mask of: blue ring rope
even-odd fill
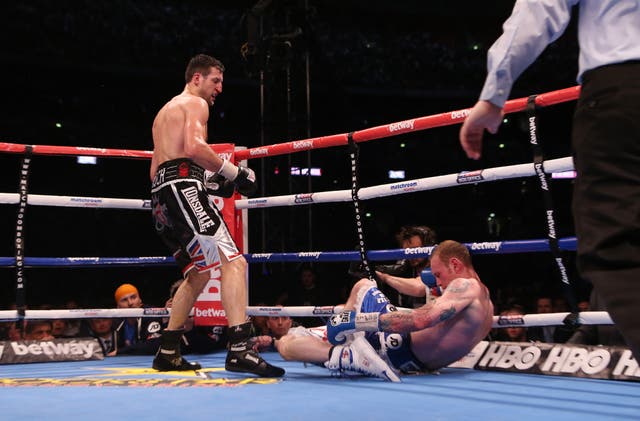
[[[24,265],[28,267],[54,267],[58,266],[73,267],[143,266],[168,266],[176,264],[174,258],[170,256],[167,257],[24,257]],[[270,262],[300,262],[311,261],[326,262],[359,261],[361,256],[359,251],[328,251],[324,252],[259,253],[251,253],[243,255],[249,263]],[[537,239],[535,240],[524,240],[465,243],[471,254],[479,255],[486,254],[506,254],[536,252],[549,252],[550,248],[548,239]],[[367,257],[373,261],[394,260],[406,258],[427,257],[431,254],[432,247],[421,247],[417,248],[378,250],[367,251]],[[576,237],[568,237],[559,240],[560,250],[575,251],[577,243]],[[0,267],[13,267],[16,263],[15,257],[0,257]]]

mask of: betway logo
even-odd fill
[[[431,246],[427,247],[406,248],[404,250],[405,255],[414,254],[419,254],[426,253],[431,254],[434,248],[434,246]]]
[[[452,111],[450,115],[452,120],[454,120],[462,118],[466,118],[470,113],[470,109],[463,109],[465,110],[453,111]]]
[[[541,163],[534,163],[534,168],[539,179],[541,184],[541,188],[544,190],[549,190],[545,175],[544,176],[543,164]]]
[[[415,120],[413,118],[412,120],[408,120],[396,123],[393,123],[389,125],[389,132],[393,132],[405,129],[409,129],[413,130],[414,128],[414,124]]]
[[[85,147],[77,147],[76,149],[80,151],[87,151],[94,152],[105,153],[107,149],[103,148],[99,148]]]
[[[21,355],[57,355],[61,356],[70,355],[82,355],[87,358],[91,357],[94,352],[94,347],[98,344],[92,341],[79,343],[74,342],[58,343],[47,341],[48,342],[43,342],[27,344],[15,342],[11,342],[11,346],[16,356]]]
[[[303,140],[299,141],[294,141],[292,145],[293,149],[302,149],[313,148],[313,141],[311,140]]]
[[[556,238],[556,234],[555,225],[553,214],[553,210],[547,210],[546,213],[547,217],[548,231],[549,238],[550,237],[554,239]]]
[[[250,156],[263,155],[267,155],[268,153],[268,149],[266,148],[254,148],[249,151],[250,155]]]
[[[298,255],[298,257],[312,257],[318,259],[321,253],[322,252],[299,252]]]
[[[529,124],[530,142],[533,144],[537,144],[536,125],[535,116],[534,118],[533,116],[529,118]]]
[[[224,309],[217,309],[209,308],[203,309],[195,308],[195,316],[198,317],[226,317],[226,314]]]
[[[271,258],[272,254],[273,253],[255,253],[250,255],[252,256],[250,257],[257,258],[262,258],[267,259],[267,260]]]
[[[231,160],[232,154],[233,153],[227,152],[220,152],[222,153],[218,153],[218,154],[222,159],[227,160]]]
[[[485,242],[475,243],[475,242],[471,244],[471,250],[490,250],[499,251],[501,247],[502,242]]]

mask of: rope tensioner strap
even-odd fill
[[[353,138],[353,132],[348,133],[348,140],[350,153],[352,180],[351,198],[354,205],[357,235],[358,237],[358,246],[360,254],[360,258],[365,272],[370,280],[375,280],[374,272],[369,264],[366,254],[366,247],[364,235],[363,220],[360,208],[360,201],[358,195],[359,186],[358,177],[359,148]]]
[[[556,263],[563,286],[564,292],[571,310],[574,312],[578,311],[577,303],[565,264],[558,244],[557,227],[555,219],[555,210],[551,193],[551,187],[544,169],[544,154],[541,145],[537,122],[536,109],[536,95],[531,95],[527,101],[526,113],[528,118],[529,136],[529,142],[532,148],[534,169],[542,192],[545,208],[547,227],[547,235],[551,252]]]
[[[19,201],[16,224],[15,245],[16,275],[16,307],[20,320],[25,317],[26,304],[24,262],[25,253],[24,246],[24,229],[25,215],[28,197],[28,179],[32,154],[32,147],[29,145],[25,145],[24,156],[22,160],[18,191],[19,197]]]

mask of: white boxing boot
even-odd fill
[[[332,350],[329,361],[325,362],[325,366],[332,371],[348,371],[360,373],[369,376],[378,377],[391,382],[401,382],[400,378],[394,371],[377,353],[369,343],[363,336],[357,336],[350,344],[335,346]]]

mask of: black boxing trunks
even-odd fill
[[[219,211],[210,201],[204,186],[204,169],[189,159],[182,158],[164,162],[159,166],[151,186],[151,199],[152,213],[155,230],[172,252],[184,275],[193,269],[202,272],[218,267],[220,263],[219,249],[223,254],[230,261],[242,257]]]

